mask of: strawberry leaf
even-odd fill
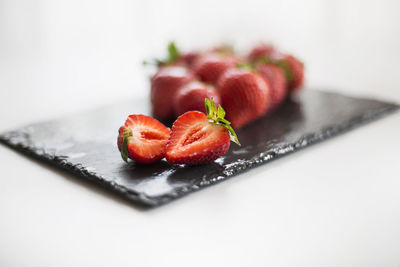
[[[180,58],[180,53],[176,46],[174,42],[170,42],[168,46],[168,52],[169,56],[168,60],[169,62],[173,62]]]
[[[240,146],[241,145],[235,132],[233,128],[229,125],[224,125],[224,126],[228,131],[230,136],[230,140],[233,142],[234,142]]]
[[[205,98],[205,106],[207,116],[209,114],[210,114],[211,105],[209,99]]]
[[[224,119],[226,113],[220,104],[219,106],[218,104],[218,109],[217,111],[218,115],[218,119]]]
[[[205,101],[205,107],[208,119],[210,122],[215,124],[220,125],[226,128],[230,136],[230,140],[234,142],[240,146],[240,143],[236,134],[229,121],[225,119],[226,112],[225,111],[220,104],[219,106],[218,104],[218,110],[216,107],[212,97],[211,98],[210,100],[206,98]]]
[[[132,132],[130,128],[125,127],[123,134],[123,141],[121,145],[121,155],[122,159],[126,162],[128,162],[129,153],[128,152],[128,145],[130,137],[132,137]]]
[[[168,54],[166,58],[164,59],[158,59],[156,58],[148,60],[143,60],[142,63],[144,65],[154,65],[159,67],[162,66],[168,65],[175,62],[176,61],[181,57],[181,54],[174,42],[169,42],[167,50],[168,50]]]

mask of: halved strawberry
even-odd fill
[[[218,91],[216,91],[214,87],[198,81],[193,81],[184,86],[179,89],[175,95],[174,100],[174,108],[176,116],[182,115],[184,113],[188,111],[200,111],[206,113],[204,102],[204,98],[213,98],[216,106],[220,105],[220,97]]]
[[[256,64],[256,68],[260,75],[270,84],[271,90],[271,95],[270,106],[268,110],[272,109],[276,107],[283,102],[287,94],[287,81],[284,73],[281,68],[275,65],[271,64]]]
[[[232,123],[233,127],[239,128],[255,120],[261,116],[264,115],[270,103],[271,89],[268,83],[257,73],[250,69],[238,68],[231,68],[224,73],[219,80],[218,85],[222,103],[227,111],[227,117]]]
[[[185,67],[179,66],[167,66],[159,69],[159,70],[153,77],[151,81],[151,97],[152,109],[154,116],[162,120],[166,120],[170,119],[174,117],[173,98],[178,89],[182,86],[188,82],[192,80],[193,76]]]
[[[213,161],[226,153],[229,148],[231,140],[240,145],[235,132],[228,121],[224,118],[225,112],[221,106],[215,107],[213,100],[205,99],[207,115],[201,112],[195,111],[187,112],[179,117],[174,123],[172,129],[170,138],[166,147],[166,158],[168,162],[176,164],[187,164],[191,165],[208,163]]]
[[[193,66],[193,71],[195,75],[199,77],[202,81],[215,84],[218,80],[222,73],[229,68],[234,67],[238,61],[238,59],[230,54],[225,56],[217,53],[207,53],[200,56],[195,62]]]
[[[151,163],[159,160],[163,158],[165,153],[165,147],[168,141],[170,134],[170,129],[165,126],[154,118],[144,115],[129,115],[124,126],[119,127],[119,134],[117,142],[123,160],[127,162],[128,158],[141,163]]]

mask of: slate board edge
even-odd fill
[[[229,168],[221,172],[219,171],[211,175],[212,179],[208,181],[204,181],[199,184],[183,187],[173,193],[168,194],[161,197],[152,198],[115,183],[111,183],[100,175],[90,171],[79,164],[75,165],[69,162],[63,157],[54,156],[51,152],[47,151],[43,148],[32,145],[27,138],[24,138],[22,133],[17,130],[0,134],[0,142],[11,148],[62,169],[66,170],[97,184],[104,188],[109,188],[119,195],[140,206],[146,208],[155,207],[169,202],[185,195],[199,190],[220,182],[263,164],[311,145],[346,132],[364,124],[371,122],[396,111],[400,108],[397,104],[389,104],[380,109],[367,112],[361,116],[352,119],[340,125],[326,127],[326,128],[314,133],[305,135],[300,138],[294,143],[290,143],[280,149],[284,153],[277,153],[273,151],[268,151],[261,153],[249,160],[245,161],[241,164],[236,164],[235,167]],[[19,142],[12,142],[13,136],[19,136]]]

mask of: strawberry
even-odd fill
[[[151,96],[152,110],[154,115],[158,118],[163,120],[167,120],[173,118],[174,114],[173,105],[173,98],[178,89],[185,84],[190,81],[193,77],[191,73],[184,67],[180,66],[167,66],[159,69],[159,70],[153,77],[151,81]]]
[[[288,86],[289,90],[293,91],[297,91],[298,90],[302,87],[304,79],[304,67],[303,63],[293,56],[291,55],[284,55],[283,59],[281,64],[285,64],[287,65],[290,72],[291,72],[292,78],[289,83]]]
[[[237,62],[237,58],[231,55],[224,56],[217,53],[207,53],[200,56],[196,61],[193,66],[194,74],[198,76],[202,81],[215,84],[219,78],[222,73],[229,68],[235,66]]]
[[[170,137],[166,147],[166,158],[168,162],[175,164],[186,164],[191,165],[208,163],[213,161],[226,153],[229,148],[231,140],[240,145],[235,133],[229,122],[224,118],[225,112],[221,106],[216,107],[211,97],[211,101],[205,99],[207,115],[201,112],[195,111],[186,112],[177,119],[173,124]]]
[[[291,55],[285,54],[275,51],[275,52],[266,57],[261,57],[257,59],[256,63],[274,64],[280,67],[283,71],[286,77],[287,81],[287,86],[289,93],[300,89],[303,84],[304,74],[304,68],[303,63],[293,56]]]
[[[250,51],[250,52],[247,57],[249,61],[255,61],[260,58],[263,57],[268,57],[275,52],[275,48],[271,45],[265,44],[260,44],[256,46]]]
[[[128,157],[140,163],[151,163],[159,160],[163,158],[165,153],[165,147],[168,141],[170,134],[170,129],[165,126],[161,123],[153,118],[145,115],[129,115],[124,126],[119,127],[119,134],[117,142],[123,160],[127,162]]]
[[[271,89],[269,85],[260,75],[249,69],[237,68],[231,68],[224,73],[219,80],[218,85],[222,103],[227,111],[227,117],[232,123],[233,127],[239,128],[265,114],[269,104]]]
[[[282,69],[276,65],[270,64],[257,64],[256,67],[257,70],[264,79],[269,83],[271,90],[271,104],[269,109],[275,108],[281,103],[283,102],[287,94],[287,83],[285,75]]]
[[[200,56],[200,53],[195,51],[194,51],[190,52],[184,53],[181,55],[180,61],[184,63],[183,64],[187,65],[185,66],[191,67],[199,56]]]
[[[219,93],[215,90],[213,86],[204,84],[203,82],[193,81],[184,86],[179,89],[175,95],[174,100],[174,106],[176,117],[188,111],[200,111],[206,113],[204,102],[204,98],[213,98],[216,106],[220,104],[220,98]]]

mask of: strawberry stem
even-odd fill
[[[209,99],[205,98],[205,107],[208,119],[212,123],[223,126],[227,129],[230,136],[231,141],[239,145],[240,146],[241,145],[236,134],[229,121],[225,119],[226,112],[225,111],[220,104],[219,104],[217,109],[216,107],[212,97]]]

